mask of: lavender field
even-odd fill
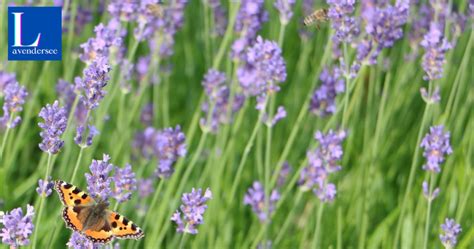
[[[23,0],[0,0],[0,138],[0,248],[194,248],[254,248],[409,249],[474,248],[474,0],[325,0]],[[62,6],[62,61],[9,61],[7,55],[8,6]]]

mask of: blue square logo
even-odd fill
[[[23,61],[28,60],[33,61],[62,60],[62,7],[8,7],[8,60],[19,60]]]

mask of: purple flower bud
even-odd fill
[[[227,83],[227,79],[225,74],[214,69],[210,69],[204,78],[202,85],[209,100],[202,105],[202,109],[205,113],[201,121],[201,126],[206,130],[216,133],[218,131],[220,124],[228,124],[233,119],[233,114],[239,111],[242,106],[245,99],[243,95],[237,94],[234,96],[233,103],[230,115],[228,113],[228,108],[230,100],[230,90]],[[209,114],[211,107],[213,111],[211,115]]]
[[[255,96],[279,91],[278,83],[284,82],[287,76],[286,71],[286,65],[281,53],[281,49],[279,48],[278,44],[272,41],[266,40],[259,36],[254,44],[246,50],[246,60],[243,66],[239,67],[237,72],[237,76],[244,93],[248,96]]]
[[[280,22],[284,25],[288,24],[293,15],[293,11],[292,9],[296,1],[294,0],[276,0],[274,4],[275,8],[279,11],[280,17]]]
[[[159,159],[158,167],[155,172],[156,175],[161,178],[169,178],[172,174],[174,172],[173,165],[180,157],[184,157],[186,155],[187,149],[186,151],[185,134],[181,130],[179,125],[174,128],[167,128],[160,132],[156,134],[155,147],[156,152]]]
[[[424,37],[420,44],[425,49],[425,53],[422,59],[422,66],[426,74],[423,78],[426,80],[430,80],[441,79],[443,72],[443,66],[446,62],[445,58],[445,54],[448,50],[452,48],[451,44],[443,37],[442,32],[439,26],[435,23],[431,23],[429,31]]]
[[[59,102],[56,100],[52,105],[48,104],[42,108],[39,114],[39,117],[43,118],[44,122],[38,124],[41,129],[40,135],[43,139],[39,146],[42,151],[52,154],[57,154],[64,144],[60,137],[65,131],[67,126],[67,115],[65,107],[59,107]]]
[[[79,249],[98,249],[100,248],[100,244],[93,243],[92,241],[88,239],[84,236],[78,232],[73,232],[69,240],[66,244],[66,245],[68,248]]]
[[[282,187],[285,183],[287,181],[288,177],[292,171],[292,167],[291,166],[288,162],[284,162],[280,171],[279,174],[277,181],[277,187]]]
[[[3,93],[4,95],[3,112],[4,112],[2,117],[0,117],[0,123],[2,127],[13,128],[17,126],[21,121],[21,117],[16,117],[12,119],[15,113],[18,113],[22,111],[23,105],[28,94],[24,86],[20,86],[19,82],[11,82],[6,85]],[[10,123],[10,118],[12,120]]]
[[[81,147],[85,148],[91,146],[93,141],[94,137],[99,134],[99,131],[92,125],[87,125],[87,131],[86,129],[84,125],[79,125],[76,129],[76,134],[74,138],[74,142]],[[84,142],[83,138],[86,134],[86,132],[88,132],[88,134]]]
[[[450,133],[443,131],[444,127],[442,125],[430,127],[430,131],[423,139],[420,146],[425,149],[423,155],[427,161],[423,166],[423,170],[439,173],[441,169],[440,170],[440,165],[444,160],[444,156],[452,153],[452,149],[449,141],[450,137]]]
[[[113,180],[115,187],[113,188],[112,195],[118,202],[124,202],[130,199],[133,191],[137,190],[137,182],[135,177],[135,173],[134,173],[130,164],[128,164],[123,168],[115,167],[115,172],[113,178]]]
[[[52,192],[52,188],[54,187],[54,183],[55,182],[51,181],[51,177],[48,177],[48,180],[39,179],[38,183],[38,187],[36,189],[37,193],[42,197],[48,197]]]
[[[438,103],[441,99],[439,86],[437,86],[434,91],[431,95],[428,93],[427,89],[423,87],[423,88],[420,89],[420,92],[423,99],[427,104],[431,104]]]
[[[326,0],[330,7],[328,11],[328,17],[331,21],[331,25],[335,32],[332,38],[335,44],[338,44],[342,42],[346,42],[348,43],[352,41],[353,37],[359,33],[358,24],[353,16],[354,8],[355,4],[355,0]]]
[[[145,179],[139,179],[138,182],[137,187],[138,185],[138,193],[141,198],[143,198],[147,197],[152,194],[155,190],[154,189],[153,182],[154,182],[152,178],[147,178]]]
[[[269,221],[272,213],[274,212],[276,203],[280,199],[280,195],[277,190],[273,190],[270,195],[268,201],[270,206],[266,207],[265,192],[263,187],[261,183],[257,181],[255,181],[252,186],[248,190],[244,198],[244,204],[252,207],[252,211],[256,214],[261,222],[265,222]]]
[[[29,236],[33,233],[34,227],[33,221],[34,215],[34,207],[28,204],[25,216],[21,208],[17,208],[5,213],[0,215],[0,222],[3,226],[0,232],[0,238],[2,239],[2,243],[9,245],[13,248],[17,248],[21,246],[25,246],[29,244]]]
[[[13,83],[17,82],[15,73],[10,73],[2,71],[0,71],[0,95],[3,96],[6,86],[12,83]]]
[[[107,85],[109,78],[108,74],[110,70],[110,67],[107,63],[105,57],[99,57],[94,60],[84,69],[83,74],[83,78],[76,77],[75,82],[76,87],[81,93],[80,99],[81,101],[89,111],[93,109],[97,108],[100,102],[104,97],[106,92],[102,89]]]
[[[114,165],[109,163],[110,157],[104,153],[102,160],[93,160],[91,166],[90,164],[90,169],[91,173],[86,173],[85,175],[88,187],[87,188],[89,193],[95,198],[99,198],[103,200],[107,200],[111,196],[112,192],[111,185],[112,179],[108,174],[114,169]]]
[[[275,114],[272,118],[269,118],[267,113],[264,113],[263,117],[262,115],[262,122],[264,122],[267,126],[272,127],[278,122],[282,119],[286,117],[287,114],[285,109],[283,106],[279,106],[276,113]]]
[[[440,234],[440,239],[442,243],[446,249],[451,249],[455,247],[457,243],[457,237],[461,232],[462,230],[460,225],[456,223],[455,219],[451,219],[445,218],[445,223],[441,225],[442,231],[443,229],[444,234]]]
[[[153,103],[148,103],[150,104],[147,104],[143,107],[141,112],[140,119],[141,123],[146,126],[151,126],[153,122],[154,112],[154,108]]]
[[[321,201],[326,202],[332,201],[335,197],[336,193],[336,186],[332,183],[327,182],[329,174],[340,170],[342,166],[338,165],[338,161],[342,159],[343,152],[342,143],[346,136],[346,131],[333,132],[331,129],[326,135],[319,131],[315,135],[315,139],[319,141],[319,146],[314,150],[307,152],[307,156],[309,165],[304,168],[301,172],[299,183],[303,191],[306,191],[312,189]]]
[[[212,198],[212,193],[208,187],[203,195],[201,189],[196,190],[193,188],[191,193],[184,193],[182,197],[182,204],[178,210],[172,215],[171,220],[177,224],[177,232],[181,233],[198,234],[197,225],[203,224],[203,217],[204,213],[207,208],[206,202]]]
[[[425,180],[422,184],[422,188],[424,197],[429,201],[436,199],[439,194],[440,190],[439,188],[435,188],[431,194],[430,195],[429,189],[429,185]]]
[[[325,68],[321,73],[320,78],[322,84],[313,94],[310,105],[310,111],[315,114],[319,116],[323,117],[334,114],[336,111],[336,96],[341,93],[345,91],[345,81],[341,77],[340,70],[332,70],[332,72]]]
[[[122,46],[123,42],[123,38],[127,32],[121,28],[120,23],[116,20],[112,19],[106,26],[102,24],[97,25],[94,29],[96,36],[91,38],[81,45],[83,52],[80,56],[80,58],[83,62],[90,63],[97,60],[99,58],[105,58],[108,60],[111,52],[124,52],[119,50]],[[119,58],[123,56],[119,54],[117,55]]]

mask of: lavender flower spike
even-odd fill
[[[29,244],[29,236],[33,233],[34,227],[33,221],[34,213],[34,207],[28,204],[25,216],[21,208],[17,208],[0,216],[0,222],[3,226],[0,232],[0,238],[2,239],[2,243],[9,245],[12,248],[17,248],[20,246],[25,246]]]
[[[201,189],[196,190],[193,188],[191,193],[187,193],[183,194],[182,199],[182,203],[183,203],[180,207],[181,212],[178,210],[172,215],[171,220],[175,222],[178,226],[176,231],[180,233],[198,234],[197,225],[203,224],[203,217],[204,213],[207,208],[206,202],[212,198],[212,193],[208,187],[203,195]]]
[[[278,83],[284,82],[287,76],[286,69],[286,64],[282,56],[282,52],[277,43],[272,41],[266,40],[259,36],[253,46],[247,49],[246,60],[243,66],[238,69],[237,74],[239,81],[244,93],[249,96],[259,96],[270,93],[277,92],[280,90]]]
[[[252,211],[256,214],[261,222],[267,222],[275,209],[276,202],[280,199],[280,195],[277,190],[273,190],[270,195],[269,200],[269,205],[270,206],[266,207],[266,201],[265,192],[263,186],[260,182],[256,181],[248,190],[244,198],[244,204],[252,207]]]
[[[424,137],[420,145],[424,150],[423,156],[428,160],[423,166],[423,170],[439,173],[441,169],[440,170],[440,165],[444,160],[444,156],[452,153],[452,149],[449,142],[450,134],[449,132],[443,132],[444,127],[442,125],[438,126],[434,126],[430,128],[430,132]]]
[[[442,231],[443,229],[444,234],[440,234],[440,239],[442,243],[446,249],[451,249],[455,247],[457,243],[457,237],[460,233],[462,230],[460,225],[456,223],[455,219],[451,219],[445,218],[445,223],[441,225]]]
[[[441,35],[443,34],[439,25],[435,23],[431,23],[429,31],[424,37],[420,44],[425,49],[425,53],[422,58],[422,66],[426,74],[423,78],[426,80],[430,80],[441,79],[443,72],[443,66],[446,62],[445,57],[445,53],[453,46]]]
[[[54,185],[53,181],[51,181],[51,177],[48,177],[48,178],[46,181],[42,179],[39,179],[38,183],[38,187],[36,189],[37,193],[42,197],[48,197],[52,192]]]
[[[341,70],[332,70],[332,72],[325,68],[321,73],[319,78],[322,83],[320,87],[315,90],[311,99],[310,107],[310,111],[318,116],[323,117],[336,113],[336,99],[337,95],[345,91],[345,82],[343,78],[342,80]]]
[[[288,24],[293,15],[293,13],[292,9],[296,1],[294,0],[276,0],[274,4],[275,8],[279,11],[280,15],[280,22],[284,25]]]
[[[39,145],[40,149],[48,153],[53,154],[57,154],[64,144],[60,137],[65,131],[67,126],[67,113],[65,107],[59,107],[59,102],[55,101],[52,105],[48,104],[40,110],[39,116],[44,119],[44,122],[38,124],[43,131],[39,133],[43,140]]]
[[[5,86],[4,92],[3,115],[0,119],[0,126],[2,127],[13,128],[17,126],[21,121],[21,117],[17,117],[13,118],[14,114],[22,111],[22,107],[25,101],[25,99],[28,94],[24,86],[20,86],[19,82],[11,82]],[[10,121],[11,118],[11,123]]]
[[[119,202],[124,202],[130,199],[131,195],[133,191],[137,190],[137,183],[135,175],[130,164],[128,164],[123,168],[115,167],[115,173],[113,177],[113,182],[114,180],[115,187],[112,192],[112,196]]]
[[[85,175],[88,187],[87,188],[90,194],[95,198],[99,198],[103,200],[107,200],[112,193],[111,184],[113,179],[109,177],[109,173],[113,170],[114,166],[109,163],[110,158],[109,155],[104,154],[102,160],[93,160],[91,166],[90,164],[90,169],[91,173],[86,173]]]
[[[180,157],[184,157],[186,155],[187,149],[186,151],[185,134],[181,130],[180,126],[176,126],[176,128],[168,128],[161,131],[156,134],[154,148],[158,155],[159,161],[158,166],[155,172],[156,176],[163,178],[167,178],[171,176],[174,171],[173,165]]]
[[[299,183],[303,191],[313,189],[313,191],[321,201],[326,202],[332,201],[337,193],[336,186],[328,181],[329,174],[340,170],[342,166],[338,165],[338,161],[342,159],[343,152],[342,143],[346,136],[346,131],[333,132],[331,129],[326,135],[319,131],[315,135],[315,139],[319,141],[319,147],[312,151],[308,151],[307,154],[309,165],[304,168],[301,172]]]
[[[100,248],[100,244],[95,244],[91,241],[81,234],[77,232],[73,232],[69,240],[66,244],[66,245],[68,248],[79,249],[98,249]]]

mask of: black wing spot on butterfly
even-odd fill
[[[63,186],[65,189],[69,189],[74,186],[68,183]]]
[[[123,220],[123,223],[126,227],[128,225],[129,221],[129,219],[128,221],[125,217]]]
[[[120,215],[118,214],[117,215],[116,213],[115,218],[117,221],[120,217]]]
[[[72,193],[77,194],[81,192],[82,191],[78,188],[77,188],[73,190]]]
[[[117,223],[115,221],[111,223],[112,227],[115,228],[117,227]]]
[[[135,231],[137,230],[137,226],[134,224],[132,224],[131,228],[134,232]]]
[[[73,202],[76,204],[80,204],[81,202],[81,200],[79,199],[77,199]]]
[[[120,227],[119,230],[122,230],[122,227]]]
[[[72,196],[69,197],[72,201],[73,197]]]
[[[88,196],[88,195],[84,193],[81,197],[82,199],[86,199]]]

